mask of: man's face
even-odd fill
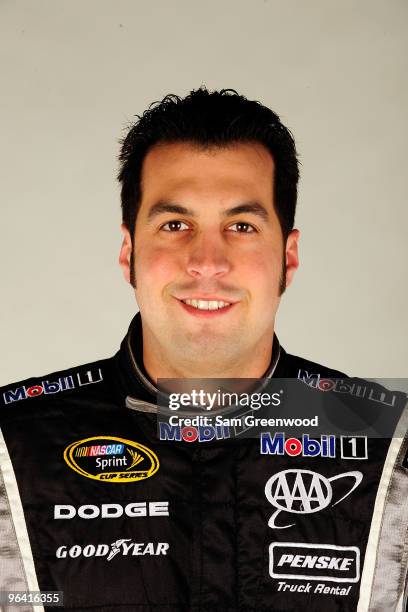
[[[280,288],[283,265],[286,256],[286,285],[290,281],[297,264],[297,230],[292,231],[284,248],[282,233],[273,202],[274,162],[268,150],[258,143],[243,143],[220,149],[202,150],[189,143],[174,143],[154,145],[145,158],[142,173],[142,198],[135,229],[133,259],[136,284],[135,293],[142,319],[144,349],[178,364],[197,362],[203,375],[229,364],[240,364],[271,345],[276,312],[280,301]],[[132,244],[128,231],[123,227],[125,236],[120,259],[127,281],[130,275],[130,255]]]

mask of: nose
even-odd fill
[[[188,256],[187,267],[187,271],[191,276],[198,277],[204,277],[208,278],[222,276],[229,272],[231,268],[231,263],[226,252],[226,247],[222,242],[221,237],[210,236],[204,232],[199,236],[197,236],[192,244]]]

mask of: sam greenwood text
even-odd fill
[[[168,421],[171,426],[190,427],[188,426],[201,427],[207,427],[213,425],[219,425],[233,427],[289,427],[318,427],[318,415],[311,418],[262,418],[256,417],[252,414],[247,414],[240,417],[224,417],[221,415],[212,416],[198,415],[194,417],[184,417],[177,415],[173,415],[169,417]]]

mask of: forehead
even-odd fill
[[[238,143],[220,148],[203,149],[189,142],[181,143],[160,143],[151,148],[144,159],[141,178],[142,188],[142,202],[151,203],[153,199],[207,196],[213,197],[217,194],[223,198],[258,199],[273,202],[274,161],[267,148],[258,143]]]

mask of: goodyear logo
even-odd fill
[[[151,449],[137,442],[113,436],[95,436],[71,443],[64,451],[64,460],[70,468],[82,476],[95,480],[114,483],[128,483],[143,480],[152,476],[158,471],[160,464],[157,456]]]

